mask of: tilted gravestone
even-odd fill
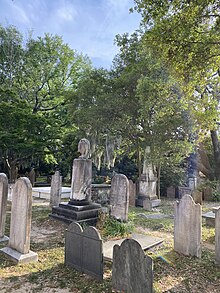
[[[7,201],[8,195],[8,179],[5,173],[0,173],[0,242],[3,242],[8,240],[9,239],[8,237],[4,235],[5,231],[6,212]]]
[[[202,221],[201,206],[200,204],[196,204],[190,195],[184,195],[181,200],[175,203],[174,224],[174,250],[185,255],[189,255],[199,257],[201,257],[201,229]]]
[[[219,207],[214,210],[215,214],[215,261],[217,265],[220,265],[220,207]]]
[[[149,256],[145,255],[139,243],[133,239],[127,239],[122,242],[121,246],[115,245],[113,249],[113,255],[112,278],[112,285],[113,289],[121,292],[134,293],[149,293],[153,292],[153,267],[152,260]]]
[[[50,205],[51,207],[55,206],[59,206],[61,200],[62,184],[62,176],[60,176],[60,172],[58,171],[56,171],[54,175],[52,175],[51,185],[50,198]]]
[[[65,264],[70,267],[99,279],[103,279],[103,247],[102,240],[99,233],[95,227],[88,226],[83,230],[81,226],[77,222],[71,223],[66,231],[65,240]]]
[[[122,174],[116,174],[113,178],[111,182],[110,202],[111,210],[111,216],[112,216],[116,219],[122,221],[127,221],[128,219],[128,215],[129,195],[129,182],[126,176]]]
[[[0,250],[8,255],[11,259],[15,261],[24,263],[32,261],[37,261],[38,255],[30,250],[30,236],[31,226],[32,204],[32,186],[30,180],[26,177],[20,177],[16,182],[13,190],[12,199],[11,213],[10,232],[9,242],[7,247]]]

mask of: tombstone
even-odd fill
[[[176,188],[173,186],[169,186],[167,189],[167,198],[171,198],[174,199],[176,195]]]
[[[78,150],[81,154],[78,159],[74,159],[73,163],[72,174],[71,195],[71,199],[76,200],[87,200],[87,201],[91,200],[91,193],[92,171],[92,160],[88,158],[89,156],[89,148],[90,142],[86,139],[81,139],[79,142],[78,146]]]
[[[195,203],[198,203],[202,205],[202,192],[198,190],[193,190],[192,192],[192,196],[194,200]]]
[[[12,198],[11,215],[10,230],[10,234],[8,246],[0,250],[10,257],[13,261],[21,263],[26,263],[32,261],[37,261],[38,255],[30,250],[30,237],[31,225],[32,203],[32,187],[31,183],[29,179],[25,177],[20,177],[16,182],[13,191]]]
[[[6,212],[8,193],[8,179],[5,173],[0,173],[0,242],[3,242],[8,240],[9,239],[8,237],[4,235],[5,231]]]
[[[129,206],[131,206],[135,207],[136,197],[136,184],[131,180],[129,180]]]
[[[54,175],[52,175],[51,185],[50,196],[50,205],[51,207],[55,206],[59,206],[60,201],[61,201],[62,183],[62,176],[60,176],[60,172],[58,171],[56,171]]]
[[[128,219],[128,215],[129,195],[129,182],[126,176],[122,174],[116,174],[113,178],[111,184],[110,200],[111,212],[111,216],[112,216],[116,219],[122,221],[127,221]]]
[[[78,150],[81,154],[78,158],[73,161],[72,177],[71,192],[70,199],[68,204],[61,203],[57,206],[52,207],[52,214],[48,215],[51,217],[69,224],[74,221],[82,223],[82,222],[86,223],[90,225],[95,225],[98,219],[98,214],[101,209],[101,205],[91,201],[91,193],[92,171],[92,161],[89,157],[90,153],[90,142],[86,139],[80,139],[78,146]]]
[[[177,196],[180,200],[184,195],[187,195],[185,194],[191,195],[192,191],[191,188],[190,188],[186,186],[178,186],[177,189]]]
[[[174,250],[185,255],[195,256],[201,258],[201,229],[202,221],[201,206],[200,204],[196,204],[190,195],[184,195],[183,198],[175,203],[174,224]]]
[[[218,265],[220,265],[220,207],[219,207],[215,209],[213,209],[213,210],[215,214],[215,263]]]
[[[113,251],[112,279],[112,285],[113,289],[121,292],[134,293],[153,293],[153,269],[152,260],[149,256],[145,255],[140,245],[136,240],[132,239],[126,239],[122,242],[121,246],[117,245],[114,246]]]
[[[34,168],[32,168],[28,175],[28,177],[32,185],[33,187],[36,180],[36,176]]]
[[[101,280],[103,279],[103,246],[101,238],[99,233],[95,227],[88,226],[83,230],[81,226],[77,223],[71,223],[66,231],[65,240],[65,263],[66,265],[75,269],[81,272],[85,273]]]

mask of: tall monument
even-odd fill
[[[91,193],[92,171],[92,160],[88,157],[90,157],[90,142],[84,138],[79,141],[78,145],[78,149],[80,156],[73,160],[72,172],[71,193],[70,199],[68,204],[61,203],[58,207],[53,207],[51,217],[61,220],[68,223],[75,222],[81,223],[86,222],[90,224],[95,224],[98,218],[98,213],[101,209],[101,205],[91,202]]]

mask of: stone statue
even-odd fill
[[[88,159],[90,155],[90,144],[89,140],[88,140],[84,138],[80,140],[78,144],[78,152],[79,152],[82,154],[78,157],[84,159]]]

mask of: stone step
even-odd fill
[[[96,209],[101,208],[101,205],[99,204],[91,203],[88,205],[82,206],[84,205],[78,205],[68,204],[70,203],[66,204],[61,204],[63,203],[59,204],[59,207],[71,210],[78,211],[82,211]]]
[[[93,217],[98,217],[98,213],[100,210],[100,208],[93,209],[82,211],[77,211],[66,208],[60,207],[53,207],[52,210],[52,214],[60,215],[77,221],[80,220]]]
[[[62,215],[53,214],[49,214],[49,217],[62,222],[68,225],[72,223],[73,222],[82,223],[80,224],[85,223],[86,223],[86,224],[95,226],[98,220],[98,217],[90,218],[81,220],[77,220],[77,221],[70,218],[66,217]]]

